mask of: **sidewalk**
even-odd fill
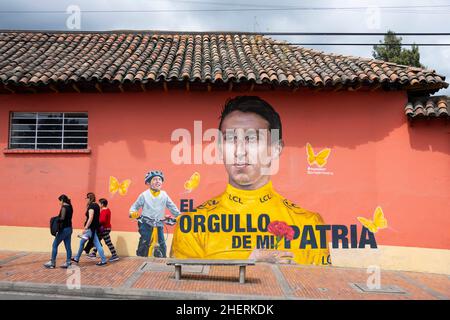
[[[369,292],[365,285],[369,276],[366,269],[308,266],[302,266],[259,264],[247,268],[246,284],[238,284],[239,267],[220,266],[206,267],[183,267],[183,276],[181,282],[174,279],[174,268],[166,265],[164,259],[149,259],[137,257],[125,257],[104,267],[94,266],[97,261],[82,257],[78,268],[65,270],[59,268],[48,270],[41,266],[49,260],[49,253],[37,253],[0,251],[0,292],[28,292],[48,294],[90,297],[110,299],[274,299],[427,299],[450,299],[450,278],[445,275],[381,270],[381,292]],[[79,289],[71,287],[79,274],[81,285]],[[59,254],[57,266],[63,264],[63,255]]]

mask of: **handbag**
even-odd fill
[[[51,235],[55,236],[55,238],[57,234],[60,230],[60,226],[59,216],[55,216],[50,219],[50,231]]]

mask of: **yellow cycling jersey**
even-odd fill
[[[254,249],[275,249],[276,239],[267,229],[268,223],[276,221],[282,221],[298,230],[303,230],[303,226],[313,226],[316,239],[320,238],[319,233],[315,230],[315,226],[324,224],[320,214],[303,209],[280,195],[274,190],[271,181],[269,183],[257,190],[240,190],[228,184],[224,193],[204,203],[198,207],[196,212],[185,213],[178,217],[172,244],[171,257],[185,259],[248,259]],[[292,252],[295,263],[302,264],[329,264],[329,253],[327,248],[307,246],[302,248],[299,243],[301,238],[298,233],[291,241],[280,240],[278,250]]]

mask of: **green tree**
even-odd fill
[[[375,45],[373,48],[374,50],[372,54],[375,59],[382,60],[399,64],[425,68],[420,62],[420,57],[419,48],[417,45],[413,44],[411,49],[402,49],[402,37],[397,37],[393,31],[388,31],[384,38],[384,42],[380,41],[380,45]]]

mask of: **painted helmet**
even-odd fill
[[[144,179],[145,184],[149,183],[152,179],[154,177],[159,176],[164,182],[164,175],[162,171],[154,170],[156,171],[149,171],[145,176],[145,181]]]

